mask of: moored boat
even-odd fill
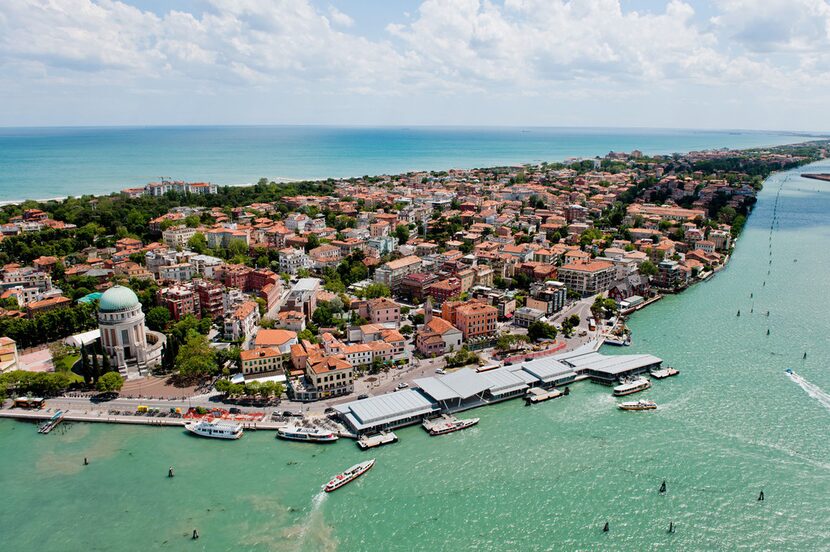
[[[373,467],[376,459],[372,459],[367,461],[359,463],[332,478],[324,487],[325,492],[331,492],[349,483]]]
[[[333,442],[338,440],[338,436],[331,431],[317,428],[310,428],[291,426],[277,429],[277,438],[288,440],[311,442],[326,443]]]
[[[603,344],[617,346],[630,346],[631,342],[630,336],[626,334],[627,335],[621,336],[610,335],[604,337]]]
[[[468,428],[475,425],[479,422],[480,418],[473,418],[462,420],[454,419],[447,419],[436,422],[429,421],[425,421],[423,425],[427,430],[431,436],[435,436],[442,435]]]
[[[650,374],[653,377],[657,379],[662,379],[673,376],[678,375],[680,371],[672,367],[665,368],[651,371]]]
[[[638,400],[640,401],[628,402],[619,403],[618,408],[622,410],[638,411],[645,410],[653,410],[657,408],[657,404],[653,401],[649,400]]]
[[[634,380],[617,386],[613,388],[613,392],[614,396],[624,396],[645,390],[651,388],[651,381],[641,377]]]
[[[198,422],[190,422],[185,424],[185,429],[194,434],[199,436],[220,439],[239,439],[243,434],[243,428],[241,424],[229,422],[213,421],[202,420]]]

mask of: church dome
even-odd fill
[[[139,305],[139,301],[135,293],[130,289],[124,286],[116,285],[104,292],[99,301],[99,312],[114,312],[128,310],[133,308]]]

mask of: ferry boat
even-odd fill
[[[208,421],[203,420],[198,422],[190,422],[185,424],[185,429],[198,436],[221,439],[239,439],[243,434],[243,428],[241,424],[228,422]]]
[[[657,408],[657,404],[653,401],[649,400],[641,400],[633,402],[624,402],[619,404],[618,408],[622,410],[640,411],[643,410],[653,410]]]
[[[340,474],[332,478],[324,487],[325,492],[331,492],[349,483],[365,473],[367,471],[372,468],[375,463],[375,458],[367,461],[356,464]]]
[[[317,428],[310,428],[291,426],[287,426],[283,428],[278,428],[276,437],[287,440],[325,443],[337,441],[339,437],[331,431]]]
[[[662,379],[677,375],[681,372],[673,367],[667,367],[667,368],[656,370],[651,371],[650,374],[653,377],[657,379]]]
[[[651,388],[651,382],[644,378],[637,378],[632,381],[619,385],[613,388],[613,392],[614,396],[624,396],[645,390]]]
[[[460,420],[454,419],[428,425],[424,423],[424,426],[431,436],[435,436],[442,435],[468,428],[477,424],[481,420],[478,418],[470,418],[472,419]]]

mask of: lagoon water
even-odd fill
[[[471,430],[433,439],[417,426],[397,431],[401,442],[364,454],[348,439],[326,446],[279,442],[269,433],[249,433],[236,443],[193,438],[178,429],[72,424],[47,436],[38,435],[33,424],[0,421],[0,479],[0,549],[19,552],[93,550],[250,550],[254,551],[381,550],[750,550],[801,551],[830,549],[830,369],[830,296],[827,277],[830,266],[830,184],[798,177],[798,170],[769,178],[729,267],[711,280],[655,304],[631,318],[635,344],[624,350],[605,347],[608,353],[650,352],[681,370],[681,376],[661,381],[643,395],[661,405],[656,412],[620,412],[608,388],[586,382],[573,385],[571,396],[527,408],[517,400],[472,411],[482,421]],[[368,456],[378,460],[369,474],[329,496],[321,495],[320,486],[332,475]],[[793,368],[803,381],[789,378],[783,370]],[[830,173],[830,161],[810,168]],[[188,540],[194,527],[202,534],[199,541]],[[175,466],[176,478],[166,478],[168,466]],[[663,496],[657,492],[663,479],[669,488]],[[766,501],[755,500],[763,488]],[[666,533],[671,521],[677,532]]]
[[[143,185],[163,177],[229,185],[253,183],[264,177],[271,179],[311,179],[397,173],[412,170],[437,170],[559,160],[574,156],[605,155],[609,150],[628,151],[636,148],[652,155],[720,147],[750,147],[795,142],[806,138],[781,133],[627,129],[508,128],[361,128],[268,126],[246,127],[34,128],[0,128],[0,201],[100,194]]]

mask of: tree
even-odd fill
[[[656,275],[658,271],[657,267],[654,263],[649,260],[644,260],[641,264],[639,268],[640,273],[646,276],[652,276]]]
[[[395,230],[395,236],[397,237],[399,245],[403,245],[408,241],[410,237],[410,233],[408,225],[398,224]]]
[[[88,354],[85,345],[82,344],[81,349],[81,373],[87,385],[91,384],[92,378],[91,379],[90,364]]]
[[[97,384],[99,377],[101,373],[99,363],[97,351],[93,349],[92,360],[92,368],[90,376],[91,376],[92,383]]]
[[[187,333],[186,341],[182,344],[176,357],[175,366],[178,371],[180,376],[187,380],[191,380],[218,373],[218,366],[216,360],[216,352],[210,345],[206,337],[193,330]]]
[[[122,388],[124,381],[123,377],[117,372],[108,372],[101,376],[96,384],[96,389],[101,392],[117,392]]]
[[[364,294],[367,299],[370,299],[382,297],[391,297],[391,291],[387,285],[378,282],[376,282],[367,286],[364,291]]]
[[[544,339],[556,339],[557,331],[555,327],[549,324],[539,321],[535,321],[530,324],[528,328],[528,338],[533,341]]]
[[[414,331],[412,326],[407,324],[402,326],[401,327],[399,331],[402,335],[407,336],[411,336]]]
[[[163,331],[166,327],[170,320],[170,312],[166,307],[160,306],[150,308],[145,317],[146,323],[149,329],[156,331]]]
[[[208,247],[207,241],[204,235],[200,232],[196,232],[188,241],[188,247],[192,250],[200,254],[204,254]]]

